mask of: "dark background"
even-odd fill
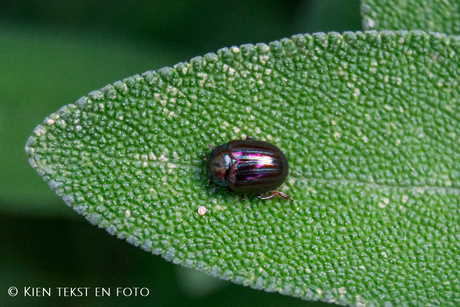
[[[212,278],[200,272],[174,265],[114,237],[92,225],[67,206],[47,185],[29,165],[24,150],[25,143],[35,127],[47,116],[91,91],[132,75],[173,65],[221,48],[248,43],[268,42],[301,33],[354,31],[361,30],[358,0],[239,0],[233,1],[199,0],[141,0],[137,1],[105,0],[53,0],[43,1],[21,0],[0,1],[0,306],[272,306],[330,306],[329,304],[308,302],[274,293],[266,293]],[[73,298],[57,297],[55,287],[109,287],[114,291],[116,287],[147,287],[151,291],[148,297],[116,298],[113,292],[111,297],[95,298],[91,291],[89,297]],[[24,286],[53,288],[53,297],[24,298],[22,294]],[[17,286],[20,290],[18,297],[9,297],[7,291],[10,286]]]

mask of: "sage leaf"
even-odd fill
[[[402,1],[396,0],[361,0],[362,19],[364,30],[419,30],[444,33],[456,35],[460,34],[460,0],[441,1],[431,0],[406,0]]]
[[[136,75],[95,91],[51,115],[35,129],[26,146],[31,164],[65,202],[92,223],[131,243],[177,264],[198,269],[216,277],[267,291],[274,291],[304,299],[359,306],[456,306],[460,305],[460,93],[459,89],[460,39],[454,36],[403,31],[399,32],[333,33],[295,36],[270,43],[227,48],[169,67]],[[290,164],[290,175],[280,190],[295,198],[294,203],[277,198],[265,201],[252,197],[243,202],[241,195],[207,186],[203,160],[200,154],[209,152],[207,144],[217,145],[247,136],[270,142],[282,149]],[[200,206],[208,208],[204,216],[197,213]]]

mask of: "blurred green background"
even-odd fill
[[[1,0],[0,5],[0,254],[0,306],[253,306],[330,306],[330,304],[308,302],[274,293],[267,293],[215,279],[196,271],[174,265],[116,238],[93,226],[66,205],[47,185],[29,165],[24,149],[25,144],[33,129],[52,113],[92,91],[129,76],[173,65],[224,47],[249,43],[268,42],[299,33],[361,31],[359,0],[246,0],[226,1],[204,0],[142,0],[136,1],[108,0],[69,0],[63,1]],[[83,298],[58,298],[54,291],[52,298],[24,298],[21,291],[25,286],[54,288],[59,286],[94,287],[147,287],[151,291],[148,297],[120,297],[95,298],[93,294]],[[11,285],[22,289],[17,297],[9,297],[7,291]]]

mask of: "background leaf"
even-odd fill
[[[333,31],[337,32],[350,31],[358,31],[362,30],[360,11],[360,1],[352,0],[343,1],[341,0],[313,0],[309,1],[304,1],[298,10],[295,20],[297,26],[295,30],[299,30],[294,33],[305,33],[326,32]]]
[[[362,0],[363,28],[366,30],[420,30],[444,33],[447,34],[460,34],[460,1],[456,0],[443,1],[431,0],[406,0],[402,1],[398,0]]]
[[[12,213],[32,215],[66,215],[66,211],[61,202],[46,186],[44,182],[37,181],[34,173],[27,164],[24,156],[22,142],[26,140],[31,131],[43,118],[66,102],[78,99],[82,93],[88,92],[96,85],[102,86],[114,80],[117,75],[128,75],[154,67],[160,67],[172,61],[181,59],[181,52],[163,48],[156,44],[138,40],[136,41],[115,35],[102,35],[89,32],[80,32],[67,28],[57,30],[51,27],[41,26],[15,26],[5,23],[0,25],[0,55],[2,62],[0,73],[1,92],[0,101],[0,154],[2,158],[0,165],[0,194],[1,210]]]
[[[91,94],[49,116],[34,132],[26,147],[31,163],[56,192],[79,213],[116,236],[172,261],[238,283],[307,299],[348,304],[382,305],[423,304],[453,306],[459,303],[459,191],[460,181],[458,71],[460,41],[454,37],[416,32],[301,35],[271,43],[228,48],[175,66],[129,78]],[[243,203],[238,195],[221,190],[213,194],[205,185],[205,174],[199,154],[206,151],[206,143],[218,144],[248,135],[274,143],[284,150],[290,163],[291,173],[283,189],[297,201],[293,203],[277,200],[263,202],[253,198]],[[199,216],[196,211],[201,204],[209,209],[205,216]]]

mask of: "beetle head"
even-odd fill
[[[227,178],[230,171],[231,165],[231,159],[228,153],[227,148],[227,144],[222,144],[213,149],[209,155],[208,159],[206,161],[206,168],[207,174],[209,179],[216,184],[223,186],[228,186],[228,182]]]

